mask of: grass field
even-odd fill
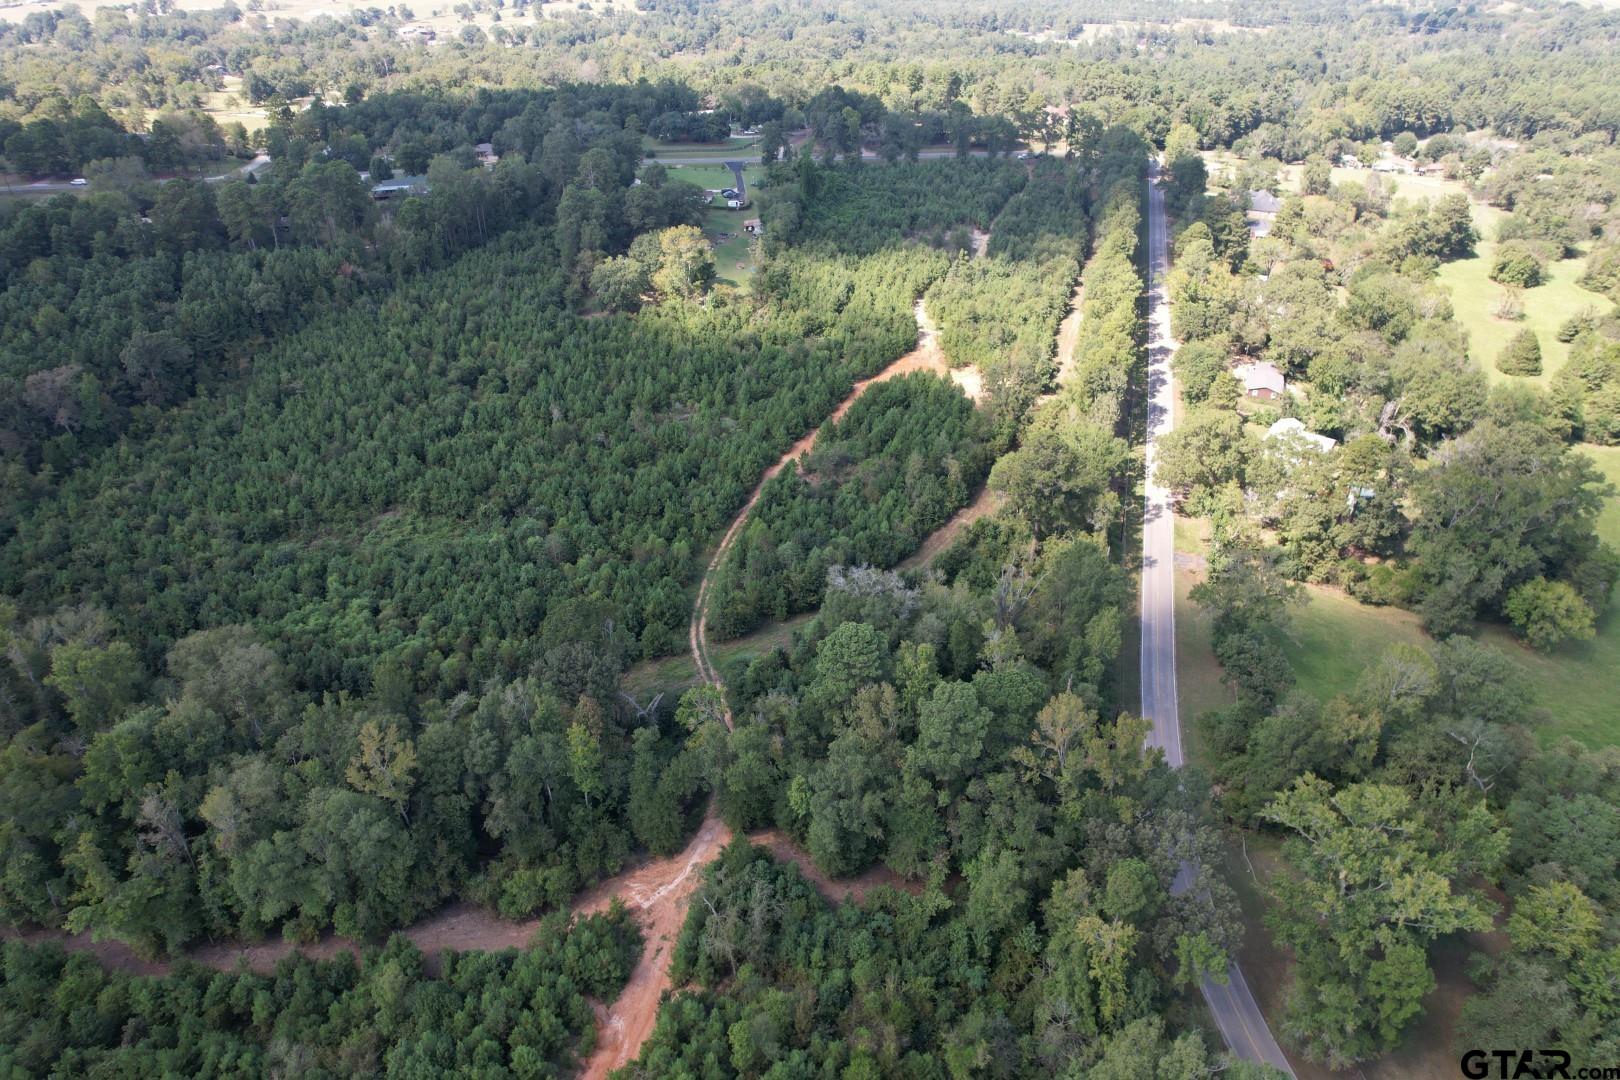
[[[1568,317],[1588,308],[1603,310],[1612,306],[1606,299],[1575,284],[1584,269],[1584,258],[1568,259],[1549,266],[1549,282],[1524,292],[1525,317],[1518,321],[1505,321],[1492,316],[1491,310],[1503,288],[1487,278],[1497,244],[1487,240],[1479,243],[1475,257],[1443,264],[1438,280],[1450,291],[1456,318],[1469,335],[1470,354],[1493,382],[1516,381],[1516,377],[1504,375],[1495,369],[1497,355],[1521,328],[1535,331],[1542,351],[1543,375],[1527,379],[1544,387],[1554,373],[1568,360],[1569,346],[1556,340],[1555,331]]]
[[[1595,641],[1567,644],[1548,655],[1525,646],[1504,626],[1483,626],[1479,638],[1507,655],[1517,666],[1541,715],[1535,731],[1543,742],[1567,735],[1589,746],[1620,745],[1620,690],[1615,682],[1620,669],[1620,598],[1615,599],[1599,625]],[[1284,648],[1301,688],[1323,701],[1353,689],[1362,671],[1395,643],[1421,645],[1429,640],[1414,614],[1403,609],[1365,605],[1338,591],[1307,587],[1305,603],[1294,610]],[[1181,704],[1189,754],[1198,760],[1198,714],[1231,701],[1210,648],[1207,617],[1185,597],[1198,575],[1178,570],[1177,641]],[[1586,446],[1580,449],[1593,458],[1610,482],[1620,489],[1620,447]],[[1620,494],[1610,498],[1597,527],[1600,538],[1620,548]],[[1200,522],[1178,522],[1178,550],[1198,551]]]
[[[742,221],[753,216],[754,212],[711,208],[706,212],[703,227],[705,234],[713,241],[717,241],[714,250],[718,280],[740,288],[748,284],[757,268],[751,245],[753,237],[742,231]]]
[[[1206,752],[1199,718],[1210,711],[1232,704],[1233,695],[1221,681],[1222,671],[1212,651],[1210,616],[1189,599],[1188,592],[1202,577],[1200,572],[1179,568],[1176,572],[1176,595],[1175,614],[1178,706],[1182,722],[1183,748],[1188,760],[1207,769],[1212,764]]]
[[[663,164],[668,170],[671,178],[688,182],[709,190],[717,190],[733,187],[735,182],[732,172],[723,165],[683,165],[676,161],[652,159],[654,163]],[[744,179],[751,197],[764,176],[758,164],[751,164],[743,169]]]
[[[1589,746],[1620,746],[1620,648],[1620,597],[1615,597],[1598,627],[1598,635],[1592,642],[1567,644],[1549,656],[1529,649],[1500,627],[1488,628],[1482,637],[1517,660],[1538,704],[1548,712],[1548,720],[1538,733],[1544,741],[1566,734]],[[1585,445],[1580,448],[1594,459],[1610,482],[1620,489],[1620,448]],[[1620,494],[1609,499],[1598,523],[1598,535],[1613,547],[1620,548]]]
[[[266,126],[266,113],[262,108],[252,106],[248,101],[242,78],[234,75],[224,75],[222,79],[223,88],[218,91],[211,91],[203,94],[203,111],[213,118],[222,127],[234,122],[241,122],[250,133],[260,130]],[[292,105],[297,110],[305,107],[310,99],[300,99]]]
[[[724,154],[736,154],[738,159],[757,158],[758,154],[750,152],[759,142],[759,136],[732,136],[723,143],[702,144],[661,142],[644,135],[643,148],[660,160],[678,161],[682,156],[709,157]]]
[[[1535,729],[1542,742],[1566,735],[1590,746],[1620,745],[1620,601],[1612,601],[1593,641],[1566,644],[1549,655],[1524,646],[1506,627],[1492,625],[1481,628],[1480,639],[1505,653],[1518,667],[1542,716]],[[1399,609],[1366,606],[1338,592],[1308,588],[1308,602],[1296,611],[1285,650],[1302,686],[1322,701],[1353,688],[1361,670],[1395,642],[1421,644],[1428,639],[1412,613]],[[1620,489],[1620,447],[1583,446],[1613,485]],[[1601,539],[1620,548],[1620,497],[1609,498],[1597,529]]]
[[[644,704],[658,693],[663,692],[673,698],[699,683],[696,668],[689,651],[642,662],[629,669],[621,679],[621,689]],[[779,646],[786,648],[791,645],[793,633],[814,616],[805,613],[771,625],[753,634],[710,646],[710,655],[723,677],[730,678],[732,673]]]
[[[1293,609],[1284,650],[1296,673],[1298,686],[1324,702],[1353,688],[1361,673],[1393,645],[1402,643],[1420,645],[1428,640],[1415,615],[1402,609],[1365,605],[1341,592],[1307,586],[1304,603]]]

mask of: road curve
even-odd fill
[[[1151,722],[1145,745],[1163,750],[1167,763],[1179,769],[1184,763],[1177,691],[1175,636],[1174,521],[1169,492],[1154,480],[1158,440],[1174,427],[1174,391],[1169,364],[1178,346],[1171,333],[1169,301],[1165,280],[1168,264],[1168,243],[1163,194],[1158,182],[1158,166],[1151,164],[1148,191],[1149,254],[1148,265],[1148,372],[1149,404],[1140,604],[1141,620],[1141,694],[1143,715]],[[1232,963],[1225,986],[1207,977],[1202,982],[1202,994],[1230,1051],[1244,1060],[1269,1064],[1293,1077],[1293,1070],[1270,1029],[1238,965]],[[1192,866],[1184,866],[1176,881],[1185,888],[1192,876]]]

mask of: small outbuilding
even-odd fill
[[[1264,361],[1237,365],[1233,370],[1233,374],[1243,388],[1246,395],[1251,399],[1264,400],[1276,400],[1284,394],[1286,387],[1286,381],[1280,370],[1273,364]]]
[[[759,235],[763,234],[763,225],[759,218],[752,218],[744,221],[742,225],[745,232],[754,235]]]

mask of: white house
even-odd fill
[[[1307,430],[1302,421],[1293,417],[1285,417],[1274,422],[1267,431],[1266,439],[1294,437],[1324,453],[1333,450],[1337,444],[1336,439]]]

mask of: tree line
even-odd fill
[[[67,955],[58,947],[5,943],[0,952],[0,1061],[21,1072],[105,1073],[198,1075],[287,1073],[313,1077],[374,1074],[563,1075],[591,1049],[596,1020],[588,998],[609,999],[623,986],[639,949],[640,935],[622,908],[570,924],[561,915],[544,921],[528,949],[491,953],[444,953],[430,975],[427,958],[401,936],[355,957],[315,961],[295,955],[279,964],[272,975],[208,971],[190,964],[165,977],[135,976],[104,970],[90,955]]]
[[[5,330],[1,360],[7,501],[25,501],[49,494],[59,480],[154,410],[173,407],[200,390],[221,388],[263,348],[266,341],[340,310],[362,296],[380,297],[404,279],[438,267],[524,223],[554,222],[577,275],[587,279],[596,261],[627,246],[633,235],[697,220],[696,190],[651,167],[638,177],[641,149],[609,116],[620,103],[614,90],[578,96],[564,89],[506,104],[531,110],[524,130],[534,161],[516,147],[493,170],[435,148],[415,167],[426,173],[429,191],[391,212],[379,213],[358,173],[375,140],[393,132],[390,108],[409,108],[415,99],[328,110],[338,117],[301,135],[287,131],[274,167],[260,176],[213,185],[183,180],[155,184],[138,162],[120,158],[94,177],[91,194],[22,206],[0,223],[0,323]],[[369,132],[353,162],[326,153],[351,130]],[[548,153],[541,144],[552,124],[558,130]],[[584,281],[576,277],[571,297],[583,298]]]
[[[723,817],[738,830],[773,824],[803,844],[819,870],[838,878],[880,863],[915,887],[872,889],[861,903],[832,908],[793,870],[738,841],[708,871],[675,948],[673,978],[692,987],[672,997],[630,1076],[652,1076],[699,1066],[728,1077],[776,1067],[918,1072],[972,1062],[997,1075],[1096,1075],[1148,1061],[1195,1071],[1219,1064],[1241,1075],[1268,1075],[1267,1070],[1217,1059],[1199,1036],[1167,1026],[1159,1017],[1172,997],[1207,973],[1221,974],[1239,933],[1232,893],[1211,870],[1214,836],[1200,820],[1201,791],[1142,748],[1146,722],[1121,711],[1115,675],[1131,588],[1117,558],[1084,519],[1058,519],[1037,537],[1020,512],[976,521],[930,569],[900,575],[869,567],[831,567],[818,614],[783,647],[731,665],[725,676],[735,726],[725,729],[717,690],[699,688],[682,699]],[[1141,364],[1132,357],[1141,280],[1135,265],[1142,156],[1131,160],[1126,141],[1096,195],[1100,224],[1087,272],[1098,280],[1090,366],[1100,375],[1122,359],[1121,387],[1139,382]],[[1053,429],[1066,436],[1082,392],[1067,387],[1049,407]],[[1171,893],[1169,885],[1188,856],[1204,868],[1192,888]],[[1122,303],[1129,314],[1105,319],[1109,302]]]

